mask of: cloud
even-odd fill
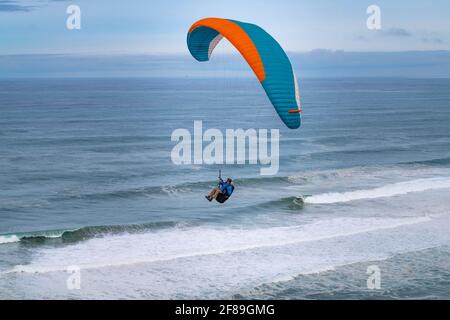
[[[394,37],[403,38],[414,37],[415,35],[411,32],[407,30],[402,28],[393,27],[391,28],[372,31],[371,31],[365,35],[357,35],[354,39],[354,41],[363,42],[371,41],[372,40],[376,37]]]
[[[25,12],[29,11],[34,7],[27,5],[22,5],[20,4],[16,1],[0,1],[0,12]]]
[[[412,33],[402,28],[388,28],[390,29],[383,30],[383,29],[379,31],[379,34],[383,36],[396,37],[411,37],[412,35]]]
[[[366,37],[362,35],[359,35],[355,37],[354,40],[357,41],[366,42],[370,40]]]
[[[38,5],[31,5],[29,1],[7,0],[0,0],[0,12],[28,12],[34,9],[41,7],[46,4],[53,2],[54,2],[69,1],[67,0],[35,0],[34,3],[38,3]]]
[[[399,38],[406,38],[413,39],[424,44],[431,45],[441,45],[449,43],[441,37],[437,32],[419,33],[414,33],[402,28],[397,28],[393,27],[393,28],[378,30],[375,32],[370,32],[363,35],[359,35],[355,36],[353,40],[357,42],[366,42],[375,40],[377,38],[382,41],[387,39],[381,39],[386,37]]]
[[[422,37],[422,41],[425,43],[432,44],[443,44],[444,42],[441,38],[437,37],[425,37],[423,39]]]

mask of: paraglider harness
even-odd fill
[[[226,195],[222,192],[217,195],[216,200],[217,202],[222,203],[223,203],[228,200],[228,199],[231,195],[233,192],[235,188],[233,183],[231,183],[231,191],[228,195],[228,190]],[[218,186],[222,191],[221,185],[223,182],[222,178],[221,177],[221,170],[219,170],[219,182]]]

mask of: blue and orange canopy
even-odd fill
[[[199,61],[208,61],[214,49],[222,38],[226,38],[242,55],[254,72],[281,119],[289,128],[295,129],[301,126],[301,110],[299,88],[294,72],[288,57],[277,41],[257,25],[227,19],[215,18],[205,18],[194,23],[189,30],[187,38],[187,43],[189,50],[194,58]]]

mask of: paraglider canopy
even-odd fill
[[[188,50],[197,61],[208,61],[214,49],[222,38],[226,38],[241,54],[254,72],[279,116],[286,126],[294,130],[301,126],[301,111],[299,87],[290,61],[286,54],[277,41],[259,26],[234,20],[215,18],[205,18],[194,23],[189,30],[187,37]]]

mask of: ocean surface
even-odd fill
[[[98,79],[67,79],[0,80],[0,299],[138,299],[142,298],[325,299],[442,299],[450,297],[450,79],[300,79],[303,109],[303,126],[297,130],[286,129],[271,106],[258,82],[253,79]],[[194,120],[203,120],[203,129],[280,129],[280,170],[276,176],[260,176],[260,165],[174,165],[171,160],[173,130],[184,127],[193,133]],[[225,205],[207,202],[203,196],[215,185],[219,169],[236,180],[236,191]],[[379,288],[371,289],[367,282],[373,267],[378,268],[381,279]],[[76,288],[67,284],[74,276],[81,281]]]

